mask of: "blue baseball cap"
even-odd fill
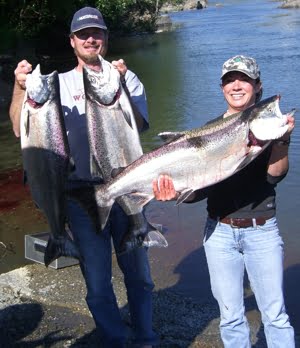
[[[102,15],[100,11],[95,8],[89,7],[84,7],[76,12],[73,17],[71,24],[71,33],[73,33],[86,28],[94,27],[99,28],[105,30],[107,30],[107,28]]]

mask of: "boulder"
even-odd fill
[[[282,3],[281,8],[300,8],[300,0],[285,0],[283,4]]]
[[[161,8],[160,11],[162,13],[175,12],[179,11],[188,10],[197,9],[197,4],[199,8],[198,2],[202,7],[202,8],[206,8],[208,3],[208,0],[187,0],[182,4],[174,5],[174,4],[166,2]]]

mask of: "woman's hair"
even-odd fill
[[[256,93],[255,103],[259,102],[261,99],[263,94],[263,90],[262,85],[258,93]],[[257,78],[255,81],[256,84],[260,83],[260,81],[261,83],[260,78]]]

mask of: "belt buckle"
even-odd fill
[[[234,218],[230,218],[230,226],[233,228],[239,228],[240,226],[234,224],[233,219]]]

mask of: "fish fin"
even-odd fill
[[[263,147],[259,146],[251,146],[251,150],[248,153],[244,159],[235,170],[235,173],[239,171],[245,167],[257,157],[267,146],[270,142],[267,142]]]
[[[133,125],[132,124],[130,112],[123,107],[122,106],[120,102],[120,107],[121,107],[124,118],[126,122],[129,126],[129,127],[133,129]],[[122,86],[121,85],[121,89],[123,89],[123,91],[126,95],[126,93]]]
[[[58,238],[54,238],[51,234],[47,244],[44,255],[44,262],[46,267],[48,267],[50,263],[54,261],[61,256],[72,257],[82,261],[82,258],[80,254],[78,249],[72,240],[71,240],[66,236]]]
[[[112,206],[111,204],[110,206],[104,207],[98,207],[98,210],[100,218],[101,226],[101,230],[103,231],[106,226],[110,213]]]
[[[118,168],[114,168],[111,172],[111,178],[114,178],[119,174],[126,168],[124,167],[120,167]]]
[[[146,236],[142,244],[144,246],[149,248],[154,246],[157,247],[168,247],[168,243],[166,239],[163,235],[162,233],[157,230],[152,230],[154,231],[150,231]]]
[[[74,159],[72,158],[74,157],[70,157],[69,162],[69,167],[68,169],[69,173],[73,173],[74,172],[76,168]]]
[[[182,191],[179,196],[176,202],[176,205],[178,205],[185,201],[194,191],[193,189],[186,189]]]
[[[167,144],[178,139],[184,135],[183,133],[179,132],[163,132],[158,134],[158,136],[163,140],[165,144]]]
[[[245,167],[252,161],[253,157],[254,156],[249,156],[242,162],[241,162],[234,172],[233,174],[239,171]]]
[[[128,198],[135,204],[143,207],[144,206],[152,199],[152,196],[151,196],[146,193],[137,192],[139,193],[134,193],[126,194],[125,196]]]
[[[24,123],[26,137],[27,136],[29,135],[30,125],[30,120],[29,122],[30,114],[28,110],[27,111],[27,115],[26,115]]]
[[[91,155],[90,162],[90,169],[92,177],[99,177],[99,176],[103,177],[102,169],[101,168],[98,163],[96,159],[93,155]]]
[[[140,219],[141,225],[139,225],[137,230],[135,230],[136,226],[135,227],[134,222],[129,228],[128,232],[123,239],[120,245],[120,249],[117,251],[118,255],[121,255],[131,251],[137,248],[144,247],[148,248],[153,247],[167,247],[168,243],[166,239],[163,235],[159,230],[163,230],[161,225],[149,223],[144,216],[143,212],[142,214],[138,214]],[[130,220],[134,216],[128,216]]]

